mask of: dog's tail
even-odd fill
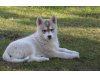
[[[23,59],[19,59],[8,56],[10,55],[6,52],[8,51],[5,51],[2,57],[3,59],[4,60],[8,62],[18,63],[19,62],[24,62],[28,60],[29,58],[30,57],[26,57]]]

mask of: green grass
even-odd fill
[[[0,7],[0,70],[60,70],[69,71],[76,70],[80,71],[87,70],[100,70],[100,7]],[[8,44],[14,40],[32,34],[36,29],[35,23],[36,19],[37,16],[41,16],[45,18],[49,18],[52,15],[56,15],[58,19],[58,35],[61,47],[63,47],[67,48],[71,50],[79,51],[80,53],[80,57],[79,61],[78,59],[69,60],[54,58],[55,59],[50,59],[50,61],[42,62],[20,63],[16,64],[12,63],[8,63],[2,60],[2,58],[1,58],[4,51]]]

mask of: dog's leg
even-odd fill
[[[52,57],[56,57],[60,58],[67,59],[79,58],[79,54],[74,53],[70,53],[58,51],[53,51],[52,55],[50,56]]]
[[[49,59],[50,58],[42,57],[34,56],[30,56],[29,60],[27,61],[29,62],[36,61],[37,62],[48,61]]]
[[[58,50],[62,52],[64,52],[74,54],[78,54],[79,56],[79,52],[66,49],[67,48],[59,48]]]

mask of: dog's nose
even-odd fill
[[[48,39],[51,39],[53,37],[50,35],[48,35]]]

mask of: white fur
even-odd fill
[[[40,31],[41,27],[37,26],[37,32],[27,37],[11,42],[6,49],[2,57],[3,57],[4,60],[10,62],[22,62],[29,61],[27,62],[35,61],[39,62],[44,61],[48,61],[50,57],[51,58],[56,57],[60,58],[67,59],[79,58],[79,53],[75,51],[68,50],[64,48],[61,48],[60,49],[58,40],[57,35],[57,26],[56,24],[58,23],[55,23],[55,32],[53,33],[50,32],[45,34],[45,35]],[[47,36],[49,35],[52,35],[52,39],[51,40],[47,40]]]

